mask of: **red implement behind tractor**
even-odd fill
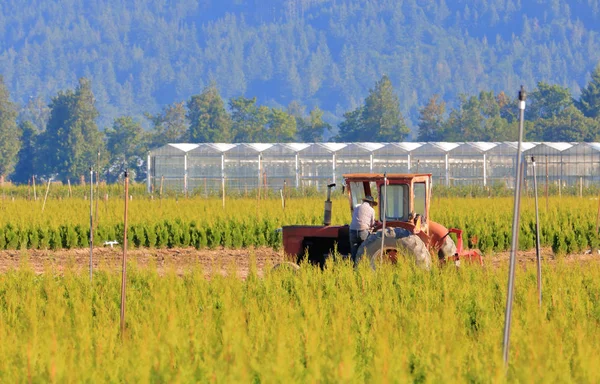
[[[371,233],[358,249],[358,256],[368,257],[373,267],[377,261],[395,262],[400,255],[412,257],[417,264],[424,268],[430,268],[432,261],[432,255],[437,257],[440,263],[465,261],[483,264],[479,250],[463,250],[462,229],[449,229],[430,219],[430,211],[432,174],[346,174],[344,178],[351,212],[360,204],[365,196],[376,195],[382,197],[376,209],[377,222]],[[325,205],[324,226],[308,226],[298,225],[282,227],[284,250],[286,254],[295,256],[298,262],[306,257],[309,262],[324,266],[326,258],[336,250],[343,256],[350,255],[349,232],[349,225],[331,226],[331,206],[330,193],[335,184],[329,184]],[[457,238],[456,245],[450,234],[455,234]]]

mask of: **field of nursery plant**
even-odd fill
[[[551,197],[548,206],[541,200],[542,245],[555,251],[557,257],[543,259],[543,305],[538,308],[535,264],[526,262],[517,270],[509,366],[505,367],[501,356],[508,264],[494,254],[510,247],[512,198],[434,198],[431,213],[433,221],[465,229],[467,238],[485,252],[486,265],[421,269],[406,261],[372,270],[365,260],[356,270],[347,261],[337,260],[320,269],[306,264],[298,271],[269,268],[272,260],[281,259],[279,226],[290,224],[321,224],[323,199],[319,197],[289,198],[283,208],[280,199],[231,198],[223,204],[221,198],[153,198],[139,196],[130,201],[128,232],[131,258],[128,264],[125,333],[120,333],[120,248],[102,247],[104,241],[121,240],[123,231],[123,202],[115,199],[99,200],[96,218],[96,262],[92,283],[86,271],[90,201],[77,197],[33,201],[22,198],[0,199],[0,259],[18,260],[0,274],[0,381],[7,382],[380,382],[600,382],[600,257],[596,256],[599,240],[596,231],[597,198]],[[530,251],[534,246],[534,201],[526,196],[522,202],[520,249]],[[350,222],[348,199],[334,198],[333,224]],[[210,255],[210,261],[176,264],[185,257],[195,260],[195,254]],[[584,257],[585,250],[595,251]]]
[[[298,224],[322,224],[323,198],[315,197],[287,198],[284,210],[280,199],[235,198],[226,200],[224,209],[220,198],[184,198],[154,199],[144,196],[130,200],[129,211],[128,245],[132,248],[185,248],[210,249],[221,248],[242,249],[266,246],[277,249],[281,246],[281,235],[275,230],[283,225]],[[50,250],[85,248],[89,246],[89,201],[79,198],[52,199],[45,203],[18,198],[13,200],[0,200],[0,249],[15,250],[35,249]],[[462,228],[470,246],[478,247],[485,255],[510,249],[512,197],[448,198],[434,196],[431,211],[432,219],[448,227]],[[598,199],[588,197],[550,197],[547,207],[544,199],[540,200],[541,244],[545,247],[551,247],[556,254],[578,253],[598,248],[600,239],[596,231]],[[104,242],[122,239],[123,229],[123,201],[113,198],[94,205],[95,246],[102,246]],[[524,197],[522,204],[522,215],[519,242],[519,248],[526,251],[535,247],[535,220],[532,198]],[[343,197],[336,197],[333,206],[333,224],[350,223],[349,202]]]
[[[160,277],[154,269],[129,266],[126,327],[123,336],[119,332],[120,274],[99,268],[91,285],[87,275],[66,270],[58,276],[50,269],[38,276],[25,265],[0,275],[0,380],[4,382],[424,382],[599,382],[600,374],[600,263],[567,263],[560,260],[543,268],[544,302],[538,309],[534,264],[517,270],[509,367],[505,370],[502,359],[502,339],[507,269],[469,266],[423,271],[406,262],[373,270],[365,263],[356,270],[346,262],[336,263],[322,270],[307,265],[296,273],[288,270],[268,271],[259,278],[254,266],[246,279],[216,275],[207,280],[201,267],[193,267],[181,276],[171,272]]]

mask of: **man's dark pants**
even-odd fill
[[[353,261],[355,265],[359,262],[361,256],[363,255],[359,255],[357,260],[357,251],[359,247],[369,235],[369,230],[353,230],[351,229],[349,233],[351,252],[352,261]]]

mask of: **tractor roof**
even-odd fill
[[[379,173],[353,173],[351,174],[344,174],[342,178],[349,180],[357,180],[372,181],[383,180],[385,174]],[[387,174],[388,180],[401,179],[412,179],[416,177],[431,177],[431,174],[427,173],[419,173],[417,174]]]

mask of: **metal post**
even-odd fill
[[[373,153],[371,153],[370,156],[370,173],[373,173],[373,166],[374,162]]]
[[[483,156],[483,185],[484,187],[487,186],[487,168],[486,153],[484,153]]]
[[[409,152],[407,155],[407,169],[408,173],[410,173],[411,167],[411,155]]]
[[[97,158],[96,185],[96,201],[95,206],[94,223],[97,227],[98,221],[98,214],[99,194],[100,196],[99,189],[99,182],[101,173],[99,164],[100,160],[100,152],[98,152],[97,154]]]
[[[448,186],[450,185],[449,180],[449,162],[448,153],[446,153],[445,156],[445,180],[446,186]]]
[[[225,158],[224,153],[222,153],[221,158],[221,175],[222,195],[222,203],[224,209],[225,207]],[[260,156],[259,158],[259,163],[260,161]]]
[[[125,319],[126,297],[126,269],[127,247],[127,230],[128,222],[127,224],[128,204],[129,199],[128,196],[129,180],[127,171],[125,171],[125,191],[124,198],[125,202],[124,209],[124,231],[123,244],[122,271],[121,297],[120,320],[120,324],[121,338],[123,338],[125,330]]]
[[[383,193],[383,197],[380,200],[382,204],[382,223],[381,238],[381,242],[380,263],[383,259],[384,245],[385,236],[386,222],[386,215],[387,185],[387,172],[385,172],[384,175]]]
[[[151,190],[151,158],[149,153],[147,156],[147,189],[148,193],[149,193],[153,192]]]
[[[89,271],[90,283],[92,282],[93,270],[93,169],[94,168],[90,167],[90,229],[89,238],[90,252],[89,267]]]
[[[259,152],[258,159],[258,184],[259,192],[262,184],[262,168],[261,155]]]
[[[295,184],[296,188],[299,188],[299,156],[297,152],[295,155]]]
[[[598,233],[600,224],[600,196],[599,194],[598,201],[599,201],[597,214],[596,227],[596,234]]]
[[[524,124],[524,114],[526,103],[526,95],[523,85],[519,93],[520,124],[519,125],[519,138],[517,150],[515,186],[512,231],[512,236],[509,271],[506,308],[505,313],[505,322],[503,344],[503,357],[506,367],[509,361],[509,352],[510,332],[512,309],[514,289],[514,280],[516,261],[516,254],[518,245],[519,223],[520,199],[522,172],[521,162],[522,158],[522,147]]]
[[[548,212],[549,208],[549,202],[548,193],[549,183],[548,164],[548,157],[549,156],[545,155],[545,177],[546,175],[545,182],[545,188],[546,208],[546,212]]]
[[[336,184],[336,155],[337,154],[333,153],[332,160],[332,183]]]
[[[187,152],[184,156],[184,193],[186,196],[187,198],[188,188],[188,169]]]
[[[534,191],[535,203],[536,225],[536,251],[537,273],[537,278],[538,298],[540,309],[542,304],[542,291],[541,268],[540,234],[539,227],[539,219],[538,196],[537,184],[536,165],[535,159],[532,155],[531,159],[532,163],[533,177]]]

